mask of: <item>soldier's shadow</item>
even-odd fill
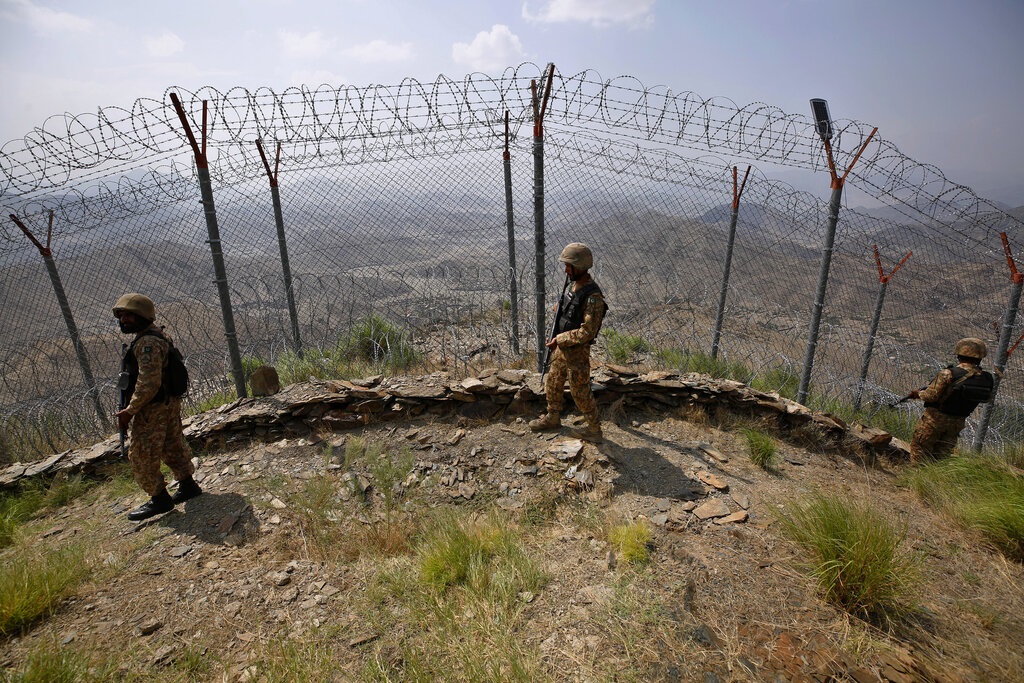
[[[246,498],[236,493],[205,493],[184,503],[176,508],[175,512],[160,517],[156,523],[177,533],[194,536],[198,541],[213,545],[241,546],[258,537],[260,526],[251,504]]]

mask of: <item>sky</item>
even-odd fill
[[[25,135],[51,115],[93,113],[103,106],[129,107],[138,98],[162,99],[170,86],[191,90],[269,87],[279,91],[291,86],[397,84],[407,77],[431,84],[440,74],[458,80],[473,71],[499,75],[509,66],[552,63],[565,76],[592,68],[604,78],[632,75],[646,85],[730,99],[741,106],[761,101],[789,113],[810,115],[809,98],[826,98],[833,118],[857,120],[879,128],[879,135],[914,160],[938,166],[947,178],[1012,207],[1024,205],[1024,135],[1015,130],[1024,120],[1024,0],[362,0],[0,0],[0,144]]]

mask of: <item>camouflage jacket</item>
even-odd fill
[[[161,387],[163,374],[163,369],[166,364],[170,345],[167,341],[158,336],[145,333],[153,331],[161,331],[154,324],[136,335],[129,351],[134,356],[138,370],[138,374],[127,410],[130,415],[135,415],[155,398]]]

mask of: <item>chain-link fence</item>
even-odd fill
[[[596,253],[595,274],[611,306],[604,331],[635,341],[626,358],[604,338],[597,357],[677,368],[683,359],[712,357],[780,388],[808,370],[810,404],[825,408],[836,401],[882,403],[925,383],[950,359],[955,339],[972,335],[989,341],[991,362],[1017,338],[1012,270],[999,234],[1020,246],[1023,223],[928,166],[913,161],[863,123],[837,120],[830,150],[846,183],[886,206],[872,211],[840,207],[819,330],[810,325],[829,222],[829,201],[768,178],[777,165],[817,171],[825,189],[830,177],[823,144],[808,116],[645,86],[630,76],[607,80],[589,71],[566,77],[526,63],[495,79],[476,73],[463,79],[358,88],[169,91],[165,101],[139,100],[131,110],[109,108],[87,116],[57,118],[0,150],[0,188],[5,220],[0,231],[0,294],[6,323],[0,339],[0,458],[11,462],[105,433],[117,400],[116,378],[123,339],[111,315],[112,302],[125,291],[145,292],[156,301],[160,318],[185,354],[196,387],[190,401],[238,386],[238,357],[273,362],[287,353],[333,353],[352,327],[374,316],[403,331],[424,351],[410,371],[444,368],[458,375],[482,364],[533,366],[544,309],[553,305],[562,276],[555,257],[566,242],[586,241]],[[1018,441],[1023,426],[1012,351],[986,444]],[[171,91],[180,97],[188,129],[171,103]],[[886,283],[881,279],[912,250],[912,255]],[[213,202],[201,192],[205,172]],[[543,135],[533,124],[543,109]],[[535,176],[542,157],[543,186]],[[813,366],[804,363],[811,342]]]

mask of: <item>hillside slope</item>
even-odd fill
[[[85,680],[407,680],[932,681],[1021,680],[1024,666],[1019,638],[1024,626],[1024,571],[931,510],[898,484],[903,465],[805,429],[779,434],[779,465],[771,472],[753,465],[740,427],[774,430],[779,422],[652,400],[605,405],[606,442],[596,445],[574,440],[567,424],[559,433],[532,434],[521,417],[504,414],[493,419],[429,412],[333,433],[323,421],[308,435],[228,444],[196,452],[204,495],[161,517],[135,526],[123,514],[143,498],[133,486],[115,482],[30,525],[18,545],[40,551],[70,543],[84,544],[94,577],[54,613],[21,636],[0,642],[0,665],[14,673],[40,652],[76,653],[94,667]],[[801,568],[802,553],[784,538],[777,517],[814,492],[871,505],[886,517],[907,526],[906,547],[923,558],[920,605],[911,618],[886,631],[852,617],[823,601]],[[486,581],[452,580],[439,589],[423,587],[431,531],[455,527],[506,541],[484,547],[474,561],[495,568]],[[614,529],[638,520],[651,529],[649,562],[633,563],[613,541]]]

